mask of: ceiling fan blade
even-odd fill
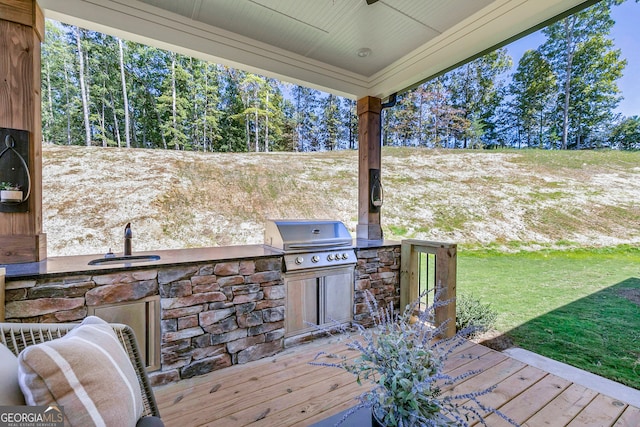
[[[369,5],[376,3],[379,0],[366,0],[366,3]]]

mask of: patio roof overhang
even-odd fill
[[[394,92],[401,92],[483,53],[531,31],[558,17],[595,2],[579,0],[382,0],[370,5],[363,0],[152,0],[37,0],[47,17],[162,48],[356,99],[368,96],[384,99]]]
[[[311,87],[358,100],[359,136],[358,224],[357,237],[369,240],[382,239],[379,209],[372,209],[369,199],[376,182],[371,176],[381,177],[381,138],[380,119],[383,99],[412,87],[569,14],[593,4],[595,0],[380,0],[370,5],[363,0],[0,0],[0,66],[10,83],[0,88],[0,127],[28,130],[30,134],[29,155],[33,188],[26,212],[0,213],[0,263],[41,261],[46,258],[46,236],[42,231],[42,192],[40,84],[40,44],[44,30],[43,15],[60,21],[286,81]]]

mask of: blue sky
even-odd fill
[[[614,40],[616,47],[622,50],[622,57],[627,59],[627,65],[624,71],[624,76],[617,82],[624,98],[615,111],[627,116],[640,115],[640,29],[640,4],[633,0],[628,0],[621,5],[612,7],[612,17],[616,22],[610,36]],[[514,62],[514,71],[518,61],[524,52],[529,49],[534,49],[544,42],[544,36],[539,32],[537,32],[506,46]]]

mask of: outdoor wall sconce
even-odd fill
[[[383,190],[380,173],[380,169],[369,169],[370,202],[369,211],[373,213],[379,212],[381,207],[383,203]]]
[[[31,180],[28,162],[29,156],[29,131],[4,128],[0,128],[0,212],[12,213],[15,212],[27,212],[28,208],[27,201],[30,195],[31,189]]]

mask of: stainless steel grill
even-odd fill
[[[318,333],[323,328],[329,328],[336,323],[346,323],[352,320],[353,310],[354,267],[357,261],[352,243],[352,238],[344,224],[338,221],[296,220],[269,220],[265,228],[265,245],[284,251],[284,282],[286,290],[285,347]]]
[[[356,264],[356,259],[352,244],[352,238],[345,225],[341,221],[325,220],[321,221],[315,220],[268,220],[265,229],[265,245],[284,251],[285,271],[296,271],[317,268]]]

